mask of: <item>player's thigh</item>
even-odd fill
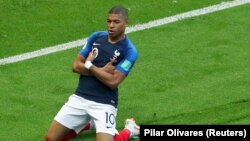
[[[96,141],[114,141],[114,136],[110,134],[104,133],[97,133],[96,136]]]
[[[63,136],[70,131],[70,129],[64,126],[55,120],[53,120],[49,128],[47,133],[46,134],[46,138],[50,139],[51,140],[57,140]]]

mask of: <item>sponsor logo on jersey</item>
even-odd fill
[[[106,126],[107,129],[112,128],[111,126]]]
[[[99,46],[100,44],[95,42],[94,41],[93,46]]]

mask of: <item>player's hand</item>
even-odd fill
[[[96,51],[91,51],[88,56],[86,60],[86,61],[90,61],[93,62],[96,57],[97,54]]]
[[[115,61],[114,59],[111,59],[110,62],[108,62],[103,68],[102,66],[103,71],[108,72],[106,73],[114,74],[115,69],[115,65],[114,67],[113,64]]]

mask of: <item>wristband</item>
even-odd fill
[[[92,65],[91,61],[86,61],[84,65],[85,68],[89,70],[90,68],[93,64]]]

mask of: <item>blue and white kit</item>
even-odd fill
[[[105,133],[113,135],[117,134],[116,125],[116,120],[118,100],[118,88],[112,89],[107,86],[100,81],[94,76],[88,75],[80,75],[79,82],[74,94],[70,96],[68,100],[57,114],[54,119],[66,127],[73,130],[78,133],[91,121],[93,121],[96,129],[96,133]],[[116,60],[114,63],[115,68],[126,76],[127,76],[133,67],[135,62],[137,59],[138,54],[136,49],[127,36],[122,40],[114,44],[108,43],[108,32],[106,31],[94,32],[90,37],[89,37],[80,53],[84,58],[88,57],[89,52],[94,51],[97,53],[95,60],[91,63],[98,67],[103,67],[109,62],[111,58]]]

